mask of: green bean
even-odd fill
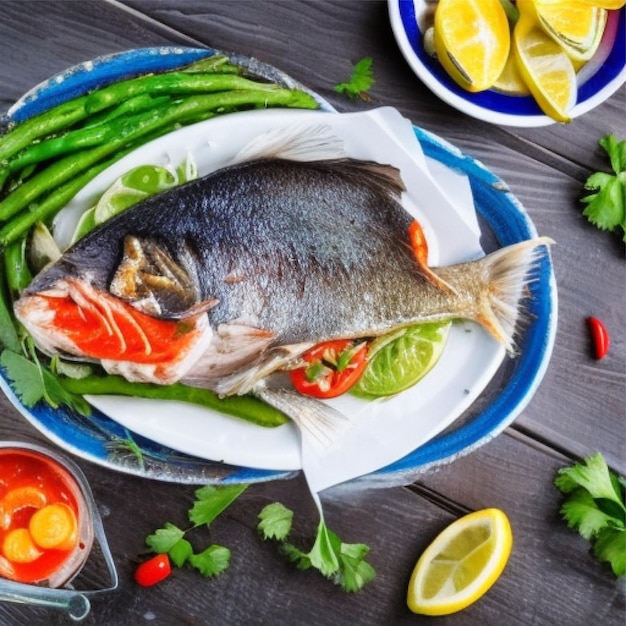
[[[9,245],[23,237],[31,227],[38,221],[44,221],[64,206],[92,179],[117,159],[102,162],[95,165],[69,182],[54,190],[37,206],[28,211],[24,211],[8,222],[0,230],[0,247]]]
[[[14,300],[19,296],[23,289],[30,284],[32,277],[26,258],[26,240],[23,239],[15,241],[4,248],[4,261],[6,274],[7,284],[9,291],[9,296]]]
[[[38,163],[87,148],[96,147],[110,142],[124,134],[128,128],[144,119],[146,112],[144,111],[132,116],[120,118],[116,117],[108,122],[67,132],[61,136],[34,144],[23,150],[7,164],[7,169],[15,171],[29,165]],[[152,106],[149,110],[151,116],[158,117],[162,108]],[[169,104],[169,99],[165,100]]]
[[[200,72],[211,73],[239,73],[242,69],[242,67],[231,63],[229,58],[224,55],[213,55],[201,59],[179,69],[179,71],[190,73],[196,73]]]
[[[8,292],[8,288],[4,279],[6,275],[6,268],[3,266],[0,271],[0,345],[14,352],[19,352],[21,348],[18,333],[16,329],[16,322],[12,308],[12,301]],[[4,260],[0,258],[0,264]]]
[[[105,110],[102,114],[90,116],[85,122],[82,128],[88,128],[109,122],[117,118],[136,113],[160,106],[170,101],[171,97],[167,95],[154,97],[149,94],[140,94],[140,95],[132,97],[112,109]]]
[[[286,423],[290,420],[281,412],[253,396],[233,396],[221,398],[215,393],[207,389],[192,387],[179,383],[168,385],[160,385],[149,383],[136,383],[130,382],[120,376],[111,375],[105,376],[90,375],[83,378],[61,378],[61,383],[65,389],[72,393],[80,395],[121,395],[163,400],[174,400],[198,405],[249,421],[260,426],[269,427],[275,427]]]
[[[272,106],[286,106],[306,108],[317,108],[317,103],[313,97],[304,92],[274,86],[273,90],[246,90],[196,96],[190,96],[170,105],[163,110],[150,111],[143,115],[138,115],[133,118],[133,125],[129,124],[115,137],[103,145],[58,160],[21,185],[16,191],[0,201],[0,220],[6,220],[15,215],[44,193],[61,184],[133,141],[160,128],[182,121],[188,123],[212,111],[219,112],[238,107],[251,107],[262,108]]]
[[[0,138],[0,161],[5,161],[36,140],[68,127],[93,114],[143,93],[169,94],[212,93],[234,90],[274,91],[277,86],[271,83],[263,83],[232,74],[200,74],[181,72],[172,72],[144,76],[115,83],[52,108],[42,114],[18,124]]]

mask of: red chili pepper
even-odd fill
[[[318,398],[330,398],[338,396],[346,392],[357,382],[367,365],[366,359],[368,346],[366,342],[355,343],[350,340],[334,340],[317,345],[303,355],[303,359],[307,364],[291,371],[290,375],[292,383],[299,393]]]
[[[595,358],[599,360],[605,357],[608,352],[610,345],[610,337],[607,329],[603,322],[594,317],[589,317],[587,320],[593,343],[594,352]]]
[[[137,568],[134,577],[136,582],[140,585],[145,587],[154,585],[160,582],[169,576],[171,572],[171,566],[169,558],[167,554],[157,554],[157,555],[142,563]]]

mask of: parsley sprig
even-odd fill
[[[65,405],[86,416],[91,414],[91,408],[82,396],[71,393],[64,388],[55,374],[41,363],[31,341],[27,341],[27,349],[30,355],[30,360],[22,355],[7,349],[0,354],[0,365],[4,368],[16,394],[25,407],[32,408],[43,399],[50,407],[57,408],[61,405]]]
[[[338,93],[346,95],[353,99],[360,98],[364,100],[369,100],[371,99],[367,92],[371,89],[375,81],[372,66],[374,60],[370,57],[365,57],[357,62],[353,67],[353,71],[349,80],[335,85],[334,90]]]
[[[599,452],[572,466],[561,468],[555,480],[555,485],[566,497],[560,512],[570,528],[577,530],[583,537],[591,542],[593,553],[598,560],[609,563],[616,577],[623,576],[626,571],[626,506],[625,495],[626,481],[609,470],[605,460]]]
[[[364,560],[370,548],[363,544],[345,544],[326,525],[322,518],[319,524],[314,544],[310,552],[304,552],[286,540],[292,528],[293,512],[279,502],[275,502],[264,507],[260,514],[257,528],[264,538],[280,541],[282,552],[301,569],[314,568],[349,592],[358,591],[375,576],[374,568]],[[226,547],[214,544],[197,553],[188,537],[191,532],[203,526],[208,526],[242,494],[249,485],[209,485],[196,490],[194,501],[187,514],[192,526],[185,530],[172,523],[167,523],[145,538],[145,542],[152,552],[168,555],[173,565],[180,568],[187,564],[196,569],[206,578],[220,575],[230,564],[231,551]]]
[[[608,134],[599,139],[599,144],[605,150],[609,157],[613,174],[604,172],[596,172],[589,176],[584,184],[584,188],[591,192],[580,200],[587,205],[583,212],[590,222],[602,230],[617,231],[621,229],[623,241],[626,241],[626,140],[618,141],[613,134]]]
[[[187,563],[205,577],[213,577],[218,575],[228,568],[230,563],[231,551],[226,547],[214,543],[200,552],[195,552],[192,544],[187,537],[190,532],[201,527],[209,527],[214,520],[246,489],[248,485],[229,485],[221,486],[207,485],[195,491],[195,499],[187,514],[192,526],[184,530],[171,523],[167,523],[145,539],[146,544],[154,553],[167,553],[175,567],[181,568]]]
[[[332,531],[327,527],[323,519],[319,522],[314,543],[310,551],[304,552],[293,544],[286,541],[291,530],[293,517],[293,512],[280,503],[276,502],[266,506],[259,515],[258,529],[265,538],[280,541],[282,552],[302,570],[313,568],[342,587],[345,592],[356,592],[375,577],[375,569],[365,560],[370,548],[364,544],[346,544]]]

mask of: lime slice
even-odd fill
[[[370,347],[368,366],[358,382],[352,390],[357,395],[368,398],[389,396],[402,392],[417,383],[431,370],[438,361],[443,351],[448,335],[451,321],[417,324],[376,339]]]
[[[196,178],[198,174],[196,163],[189,153],[186,158],[173,170],[158,165],[143,165],[130,170],[114,181],[112,185],[104,192],[95,205],[83,213],[78,222],[71,240],[72,245],[97,226],[145,198],[156,194]]]
[[[146,197],[153,195],[172,187],[177,183],[177,178],[171,171],[161,166],[149,165],[143,165],[129,171],[116,180],[112,186],[107,189],[96,204],[94,218],[96,224],[100,224]]]

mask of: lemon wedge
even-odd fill
[[[524,80],[544,113],[559,122],[570,122],[569,112],[576,102],[577,94],[576,73],[571,60],[559,44],[546,34],[536,21],[529,14],[522,12],[520,18],[514,27],[514,52],[518,67]]]
[[[420,557],[414,569],[409,584],[407,598],[408,607],[415,613],[429,615],[445,615],[462,610],[483,596],[499,577],[508,561],[512,545],[512,533],[508,517],[499,509],[489,508],[466,515],[458,519],[440,533]]]
[[[434,21],[434,40],[437,57],[448,74],[463,88],[473,92],[482,91],[491,88],[503,71],[510,50],[510,30],[506,14],[499,0],[440,0],[437,5]]]
[[[520,10],[531,12],[544,31],[558,43],[573,61],[588,61],[596,52],[600,43],[606,25],[608,14],[607,10],[580,1],[572,0],[527,0],[520,3]]]
[[[580,1],[592,6],[612,10],[617,10],[626,6],[626,0],[580,0]]]
[[[522,76],[519,70],[515,56],[513,46],[512,46],[505,66],[501,74],[493,85],[493,89],[509,95],[518,96],[527,96],[531,93]]]

